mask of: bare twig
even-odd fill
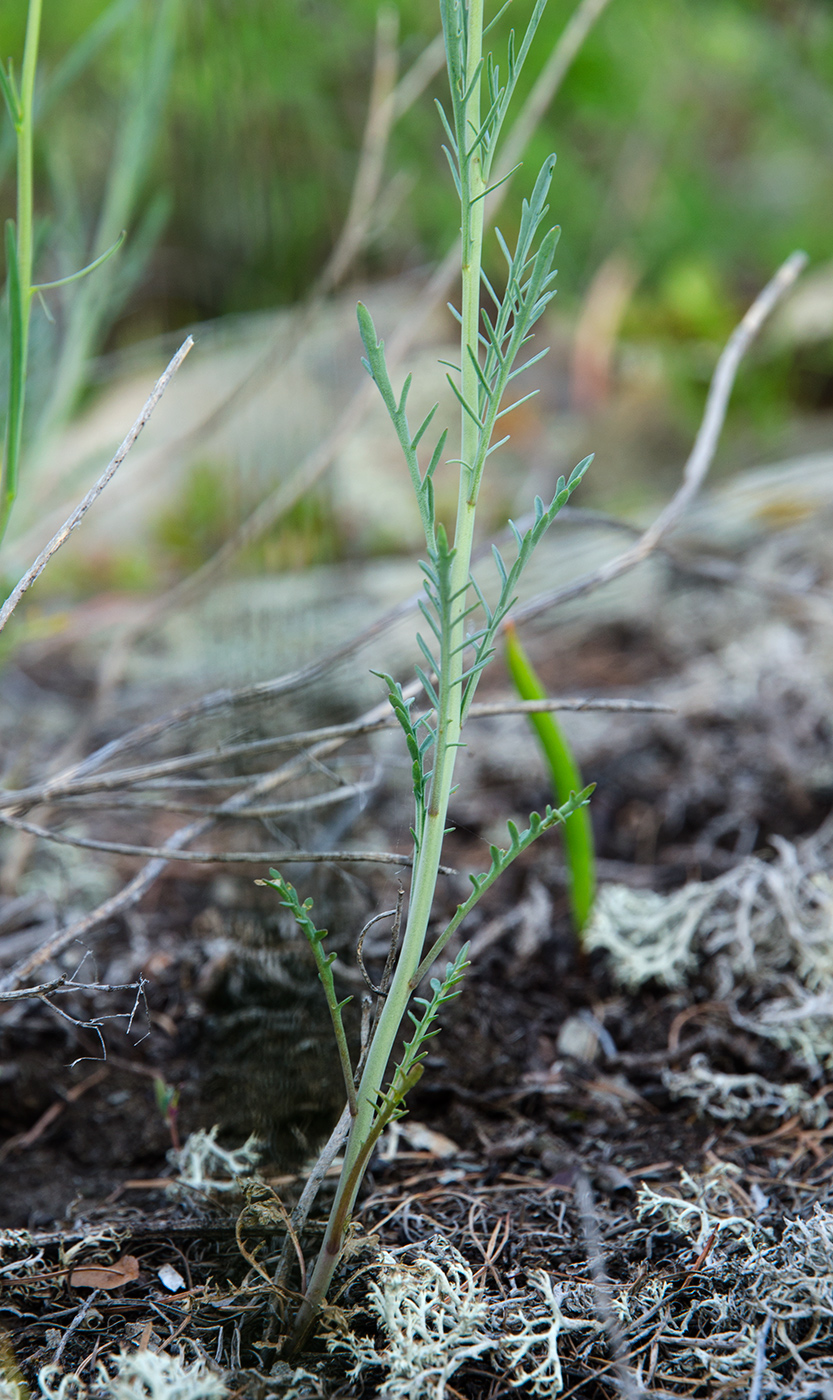
[[[369,919],[362,929],[357,942],[356,953],[357,961],[362,975],[367,985],[376,996],[385,996],[384,991],[373,983],[366,969],[362,954],[364,940],[371,927],[381,920],[388,918],[395,918],[397,914],[397,908],[378,913]]]
[[[55,553],[60,549],[114,476],[141,433],[173,377],[194,344],[193,338],[189,335],[171,360],[164,372],[157,381],[141,412],[102,475],[52,538],[14,588],[0,610],[0,632],[4,628],[24,595],[39,576]]]
[[[13,989],[52,958],[75,941],[87,937],[116,915],[134,906],[165,868],[168,857],[153,857],[123,889],[90,912],[44,941],[41,945],[12,967],[0,981],[0,991]],[[310,758],[321,760],[340,746],[342,739],[333,739],[317,744],[303,755],[260,777],[240,791],[229,797],[223,807],[226,812],[236,811],[290,781],[307,767]],[[205,818],[182,827],[169,838],[165,850],[179,852],[212,828],[215,818]],[[388,713],[388,703],[385,699],[363,718],[368,722]]]
[[[0,814],[0,824],[22,831],[49,841],[74,847],[148,859],[195,863],[267,864],[272,863],[365,863],[392,864],[411,867],[413,859],[412,855],[389,852],[359,851],[307,851],[294,849],[249,851],[205,851],[183,850],[171,845],[164,847],[152,847],[139,844],[105,841],[60,832],[4,814]],[[440,867],[446,875],[454,873],[449,867]]]
[[[0,809],[14,809],[96,793],[112,792],[211,765],[287,748],[303,750],[306,745],[337,740],[339,745],[347,740],[396,726],[394,715],[374,713],[374,717],[232,745],[228,745],[90,777],[59,776],[40,785],[0,793]],[[547,697],[529,701],[513,700],[477,703],[471,705],[470,718],[475,719],[503,715],[547,712],[670,713],[674,708],[663,703],[626,698],[568,697]],[[273,809],[240,808],[231,815],[257,816],[302,809],[336,799],[333,794],[320,794],[317,798],[302,799]],[[207,815],[230,815],[227,806],[192,809],[171,804],[167,810],[196,810]],[[346,790],[351,794],[367,787],[358,784]],[[418,692],[420,683],[414,683],[412,694]],[[86,765],[80,765],[72,772],[78,772]]]
[[[389,989],[395,967],[396,958],[399,941],[405,895],[405,889],[400,882],[398,890],[397,899],[390,936],[388,952],[381,981],[381,995],[386,996]]]
[[[63,1333],[52,1360],[52,1364],[57,1366],[65,1348],[71,1336],[81,1325],[94,1303],[98,1300],[101,1290],[96,1287],[82,1303],[69,1325]]]
[[[169,797],[148,797],[140,790],[147,785],[142,784],[125,792],[114,792],[106,798],[91,793],[48,799],[53,806],[68,806],[74,812],[100,812],[110,808],[138,812],[182,812],[189,816],[217,816],[226,820],[242,820],[250,822],[271,816],[293,816],[300,812],[309,813],[360,797],[374,790],[377,778],[366,783],[345,783],[327,792],[318,792],[312,797],[295,798],[293,802],[274,802],[261,806],[247,806],[238,812],[227,812],[222,806],[203,802],[185,802]],[[223,778],[203,778],[202,785],[207,788],[223,783]],[[227,778],[226,782],[238,788],[242,780],[238,777]]]
[[[803,579],[795,580],[757,572],[723,557],[707,554],[689,555],[675,550],[671,544],[660,542],[655,548],[657,553],[663,555],[679,572],[721,583],[729,583],[759,592],[763,591],[777,598],[805,599],[829,601],[829,592]],[[599,526],[640,539],[643,533],[642,529],[631,521],[622,519],[600,510],[567,506],[560,511],[555,524],[595,527]]]
[[[115,917],[135,905],[163,871],[167,862],[163,859],[154,859],[146,864],[122,890],[45,941],[12,968],[0,981],[0,994],[19,985],[29,975],[74,942],[83,939]],[[193,824],[177,832],[168,842],[170,848],[179,838],[183,845],[207,828],[211,822]]]
[[[538,595],[512,612],[514,621],[519,622],[535,616],[551,607],[582,595],[618,577],[645,560],[677,523],[700,489],[711,465],[723,425],[730,395],[740,362],[766,319],[780,299],[791,289],[807,262],[806,253],[794,252],[783,264],[755,300],[733,332],[720,356],[711,381],[703,418],[691,452],[685,466],[681,485],[671,500],[633,546],[591,573],[582,576],[571,583]]]
[[[397,896],[397,901],[391,931],[388,951],[378,993],[378,998],[373,1009],[370,1033],[367,1044],[363,1046],[357,1069],[357,1084],[360,1079],[382,1010],[383,1002],[388,993],[395,970],[399,945],[405,894],[404,888],[400,881]]]
[[[139,983],[117,984],[77,983],[71,980],[68,974],[64,974],[48,982],[16,991],[0,992],[0,1001],[7,1002],[35,998],[41,998],[46,1000],[48,996],[56,992],[86,992],[101,991],[112,992],[118,990],[135,990]]]
[[[65,1110],[69,1095],[63,1100],[53,1101],[28,1130],[7,1138],[0,1147],[0,1163],[21,1150],[26,1150],[42,1136],[46,1131],[62,1114]],[[75,1087],[82,1090],[84,1084]]]
[[[8,1002],[33,998],[39,998],[65,987],[68,979],[66,974],[47,982],[28,988],[5,992],[0,992],[0,1001]]]
[[[25,789],[0,795],[0,807],[26,805],[72,794],[113,790],[151,779],[168,776],[239,758],[286,749],[304,750],[308,745],[334,740],[343,743],[346,739],[363,735],[390,726],[393,717],[375,714],[371,719],[360,718],[356,721],[238,744],[228,745],[126,769],[117,770],[91,778],[83,777],[64,780],[63,776],[50,780],[42,787]]]
[[[475,703],[470,706],[469,718],[482,718],[499,715],[551,712],[578,712],[591,711],[633,713],[673,712],[674,707],[659,702],[617,698],[545,698],[521,701],[515,700]]]
[[[251,820],[306,813],[364,796],[377,785],[375,779],[353,784],[343,784],[329,791],[286,802],[247,807],[239,811],[229,812],[220,805],[176,800],[169,797],[156,798],[143,795],[134,788],[105,797],[100,797],[90,793],[49,799],[52,805],[69,806],[73,811],[104,810],[111,808],[133,810],[137,812],[161,810],[192,815],[210,816],[227,819]],[[239,787],[241,779],[239,775],[226,781]],[[209,789],[218,780],[205,779],[202,784]]]
[[[41,945],[12,967],[0,981],[0,991],[16,987],[32,973],[72,943],[88,936],[118,914],[134,906],[160,875],[168,862],[165,858],[153,857],[122,890],[44,941]],[[290,780],[298,771],[298,760],[260,777],[241,791],[230,797],[224,805],[229,811],[234,811]],[[213,828],[214,818],[207,818],[189,824],[176,831],[168,840],[166,849],[181,850]],[[320,745],[320,752],[329,751],[326,745]]]

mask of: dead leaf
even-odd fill
[[[428,1152],[432,1157],[443,1158],[461,1155],[461,1149],[455,1142],[445,1135],[419,1122],[409,1120],[401,1126],[401,1135],[409,1144],[413,1150]]]
[[[105,1290],[113,1290],[137,1279],[140,1271],[138,1259],[131,1255],[126,1255],[111,1265],[96,1264],[82,1265],[74,1269],[70,1275],[69,1281],[71,1286],[77,1288],[95,1288]]]

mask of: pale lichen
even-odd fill
[[[693,1100],[699,1114],[726,1121],[740,1121],[761,1114],[778,1121],[797,1114],[807,1126],[824,1127],[830,1113],[824,1098],[812,1097],[801,1085],[793,1083],[781,1084],[771,1082],[759,1074],[731,1074],[714,1070],[704,1054],[694,1054],[685,1070],[663,1070],[663,1083],[672,1098]]]
[[[381,1328],[384,1341],[379,1347],[373,1339],[339,1326],[327,1342],[332,1352],[347,1352],[354,1362],[349,1377],[357,1380],[369,1368],[380,1368],[386,1375],[384,1394],[394,1400],[443,1400],[448,1380],[466,1361],[475,1359],[494,1348],[495,1342],[488,1330],[489,1312],[482,1286],[457,1250],[440,1237],[434,1237],[430,1254],[424,1247],[408,1262],[389,1251],[383,1251],[369,1287],[367,1305]]]
[[[42,1368],[38,1376],[39,1387],[44,1400],[223,1400],[229,1393],[225,1383],[199,1356],[187,1365],[179,1355],[153,1351],[146,1348],[130,1352],[120,1351],[99,1362],[95,1380],[89,1385],[73,1372],[63,1372],[59,1366],[49,1365]]]
[[[601,1329],[597,1319],[586,1316],[589,1293],[586,1285],[555,1286],[545,1270],[531,1270],[526,1287],[518,1290],[509,1300],[487,1296],[483,1280],[471,1270],[459,1252],[439,1234],[419,1247],[397,1252],[383,1251],[362,1311],[371,1313],[382,1340],[356,1333],[347,1315],[330,1316],[329,1349],[352,1357],[351,1379],[365,1378],[369,1370],[379,1370],[385,1377],[381,1393],[393,1400],[444,1400],[450,1379],[464,1364],[491,1354],[498,1359],[509,1386],[536,1395],[557,1395],[564,1386],[558,1343],[564,1333],[577,1330],[594,1335]]]
[[[565,1315],[561,1306],[566,1291],[562,1284],[554,1286],[549,1275],[544,1270],[533,1270],[528,1277],[531,1288],[540,1295],[538,1300],[526,1299],[513,1314],[518,1331],[503,1336],[500,1346],[501,1357],[510,1369],[509,1385],[514,1389],[525,1387],[533,1395],[553,1396],[560,1393],[564,1384],[558,1344],[563,1333],[572,1330],[594,1333],[600,1331],[600,1322],[590,1317]]]
[[[175,1198],[188,1193],[188,1189],[210,1194],[225,1193],[239,1189],[238,1180],[252,1175],[261,1157],[262,1150],[260,1140],[253,1133],[240,1148],[226,1150],[216,1140],[219,1127],[215,1126],[208,1130],[200,1129],[191,1134],[180,1149],[173,1149],[167,1154],[179,1177],[167,1187],[167,1194]]]
[[[633,991],[652,979],[672,989],[684,985],[696,973],[706,977],[714,1000],[732,1000],[734,1023],[798,1057],[814,1074],[833,1066],[833,882],[826,872],[833,848],[833,820],[799,846],[773,836],[774,860],[751,855],[712,882],[694,881],[667,895],[608,884],[601,890],[584,940],[586,948],[606,950],[619,983]]]
[[[682,1172],[678,1195],[641,1188],[637,1209],[641,1221],[660,1218],[676,1233],[691,1238],[691,1265],[683,1287],[669,1276],[652,1278],[636,1292],[625,1287],[617,1292],[616,1309],[631,1336],[638,1335],[644,1318],[655,1334],[665,1375],[694,1382],[706,1375],[729,1396],[748,1396],[754,1374],[759,1398],[801,1400],[833,1394],[833,1211],[817,1204],[811,1216],[783,1220],[780,1237],[759,1219],[744,1215],[738,1169],[722,1163],[700,1179]],[[656,1312],[661,1314],[662,1326],[654,1332]]]

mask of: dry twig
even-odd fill
[[[43,827],[2,813],[0,824],[13,828],[50,841],[79,848],[150,859],[207,864],[220,863],[269,865],[287,863],[371,863],[400,865],[409,868],[413,862],[413,855],[390,852],[353,850],[331,851],[307,851],[298,849],[247,851],[197,851],[180,849],[175,846],[155,847],[123,842],[114,842],[81,837]],[[450,867],[440,867],[444,874],[455,873]]]
[[[4,628],[24,595],[43,571],[53,556],[63,545],[116,473],[138,438],[172,379],[194,344],[193,338],[189,334],[156,383],[141,412],[102,475],[41,552],[12,591],[0,610],[0,632]]]
[[[287,748],[301,750],[306,746],[334,740],[340,742],[395,726],[397,721],[391,713],[378,715],[374,709],[372,718],[362,717],[355,721],[215,748],[103,774],[93,778],[72,776],[97,765],[88,761],[43,784],[15,790],[0,791],[0,808],[15,809],[82,795],[131,788],[149,781],[240,758]],[[574,712],[583,711],[665,713],[672,712],[672,707],[658,702],[612,698],[548,698],[528,701],[512,700],[473,704],[470,711],[470,718],[555,711]],[[314,799],[300,799],[295,809],[309,805]],[[247,807],[239,809],[238,815],[256,815]],[[217,815],[226,815],[228,808],[210,809]],[[283,810],[293,810],[288,803]]]

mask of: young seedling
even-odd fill
[[[342,1065],[351,1121],[342,1170],[321,1250],[287,1346],[287,1355],[296,1355],[314,1325],[342,1251],[356,1196],[371,1154],[384,1127],[404,1111],[404,1099],[421,1074],[428,1039],[435,1034],[441,1005],[458,993],[468,963],[465,946],[448,964],[444,976],[431,978],[429,997],[414,997],[469,911],[513,860],[544,832],[566,822],[588,799],[590,789],[576,792],[562,806],[531,815],[524,832],[510,822],[507,847],[491,846],[489,869],[472,878],[472,892],[426,951],[461,735],[481,674],[494,653],[498,633],[516,599],[517,583],[539,540],[582,479],[590,457],[559,482],[549,506],[536,498],[533,522],[523,534],[513,525],[516,558],[507,565],[496,549],[497,599],[491,604],[470,571],[478,496],[488,459],[507,438],[497,439],[501,419],[531,394],[512,401],[514,380],[546,352],[523,356],[536,323],[555,294],[553,262],[559,231],[547,225],[548,197],[556,157],[548,156],[522,209],[514,249],[497,233],[507,268],[504,292],[495,290],[481,269],[485,208],[502,124],[546,2],[537,0],[519,48],[510,36],[505,76],[483,48],[485,26],[482,0],[439,0],[450,85],[450,114],[440,108],[449,163],[461,205],[461,253],[460,364],[450,366],[449,380],[461,411],[458,501],[453,541],[435,515],[433,478],[443,457],[447,433],[441,432],[423,465],[419,450],[434,417],[433,409],[414,432],[406,416],[410,374],[397,394],[390,380],[383,347],[366,306],[358,307],[359,329],[366,353],[365,366],[380,390],[410,474],[425,536],[424,598],[420,606],[428,631],[416,638],[426,664],[416,668],[426,702],[418,707],[391,676],[382,676],[411,757],[414,795],[413,872],[405,928],[396,963],[359,1071],[353,1069],[323,938],[294,889],[275,871],[270,881],[310,942],[327,996]],[[389,1061],[406,1017],[413,1028],[385,1088]]]
[[[584,806],[575,811],[564,823],[563,840],[568,876],[570,904],[576,931],[580,938],[591,914],[596,892],[596,864],[592,825],[588,808]],[[582,778],[569,744],[555,717],[548,713],[528,715],[529,722],[537,736],[550,772],[555,802],[563,802],[583,787]],[[504,650],[508,670],[521,700],[545,699],[546,692],[518,639],[514,624],[508,620],[504,626],[505,645]]]

